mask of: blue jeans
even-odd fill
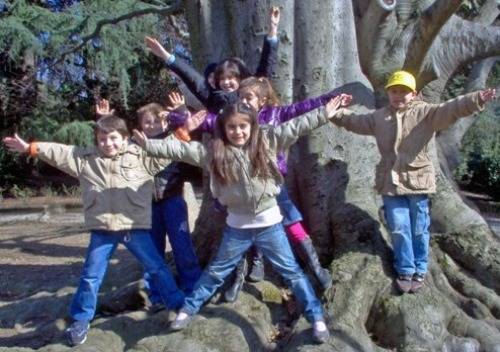
[[[251,229],[238,229],[226,226],[221,243],[216,256],[203,273],[191,294],[187,296],[182,311],[192,315],[197,313],[203,304],[223,283],[225,277],[231,273],[246,251],[252,245],[261,250],[277,271],[285,280],[303,307],[305,317],[311,322],[323,320],[323,312],[321,304],[307,278],[295,259],[281,223],[267,227]]]
[[[276,199],[280,208],[283,218],[282,222],[284,226],[286,226],[302,221],[303,219],[301,214],[292,201],[286,188],[284,185],[281,185],[281,192],[277,195]]]
[[[114,231],[93,230],[91,234],[90,242],[80,279],[79,285],[72,302],[70,312],[73,319],[79,321],[89,321],[94,317],[97,301],[97,295],[108,265],[109,260],[119,243],[123,244],[141,263],[160,289],[161,296],[166,306],[172,309],[177,309],[184,304],[184,294],[177,287],[174,279],[163,258],[159,256],[151,240],[149,232],[145,230]]]
[[[179,285],[186,293],[190,293],[201,274],[201,270],[191,239],[189,230],[187,208],[185,201],[182,196],[173,196],[157,202],[153,202],[152,209],[152,222],[151,237],[158,253],[163,259],[166,247],[166,243],[165,234],[167,234],[172,250],[179,278]],[[144,274],[145,286],[148,291],[150,300],[153,304],[161,302],[161,297],[157,288],[150,276],[147,272]]]
[[[430,235],[429,230],[430,223],[429,206],[429,200],[427,195],[400,195],[398,196],[383,196],[383,200],[386,220],[392,237],[394,252],[394,266],[397,273],[401,275],[413,275],[414,273],[425,274],[427,271]]]

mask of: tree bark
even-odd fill
[[[482,351],[500,351],[499,315],[500,269],[499,255],[500,245],[480,215],[465,204],[439,167],[440,161],[434,148],[434,160],[438,175],[438,193],[434,196],[432,209],[433,235],[429,274],[424,289],[417,295],[398,296],[392,284],[393,277],[391,240],[379,215],[380,199],[373,189],[375,164],[380,160],[374,138],[359,136],[328,125],[301,139],[290,151],[287,184],[304,216],[306,224],[324,263],[328,264],[336,284],[336,297],[326,296],[325,309],[335,318],[328,323],[334,335],[321,351],[412,351],[461,350],[474,345]],[[282,20],[280,26],[280,68],[275,83],[285,101],[311,97],[334,88],[354,95],[354,109],[361,111],[374,108],[387,73],[409,62],[408,41],[419,20],[417,8],[426,9],[430,2],[414,1],[398,1],[395,9],[387,13],[369,14],[363,12],[375,6],[366,1],[352,1],[341,0],[330,2],[279,2],[282,8]],[[203,63],[212,58],[238,55],[252,63],[257,61],[261,42],[257,37],[265,32],[266,1],[254,0],[221,5],[217,2],[195,2],[187,7],[191,14],[193,56]],[[433,77],[453,72],[459,66],[477,58],[498,55],[498,29],[464,21],[443,10],[449,19],[439,26],[431,45],[420,46],[424,59],[422,66],[433,75],[423,72],[422,79],[426,82]],[[208,253],[203,242],[216,231],[212,211],[202,209],[195,231],[201,253]],[[299,336],[282,343],[285,350],[301,350]],[[460,24],[471,38],[467,40],[458,29]],[[226,32],[212,32],[214,28],[226,28]]]

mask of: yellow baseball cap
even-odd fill
[[[400,70],[402,71],[397,71],[391,74],[385,86],[385,90],[392,86],[399,85],[401,85],[407,87],[413,91],[415,92],[416,90],[416,82],[415,77],[411,74],[405,71]]]

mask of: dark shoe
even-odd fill
[[[311,272],[313,272],[316,278],[320,284],[322,289],[326,290],[332,286],[332,277],[329,271],[323,268],[320,263],[318,257],[317,253],[311,241],[310,237],[305,237],[302,241],[293,243],[294,249],[298,256]]]
[[[396,281],[397,286],[401,293],[408,293],[410,290],[412,286],[412,275],[399,275]]]
[[[421,289],[424,286],[425,274],[421,273],[416,273],[413,275],[411,287],[409,292],[411,293],[415,293]]]
[[[147,312],[150,314],[156,314],[156,313],[165,309],[166,309],[165,305],[162,303],[154,303],[147,307]]]
[[[257,249],[255,251],[255,255],[253,258],[251,271],[248,277],[249,280],[253,282],[258,282],[263,280],[265,272],[264,271],[264,266],[263,255],[261,251]]]
[[[184,329],[192,321],[194,316],[192,315],[187,314],[185,318],[183,319],[179,319],[179,314],[178,314],[174,321],[170,324],[170,329],[173,331],[179,331]]]
[[[320,344],[324,343],[328,341],[330,337],[330,333],[329,333],[328,329],[323,330],[319,331],[314,323],[313,326],[313,338],[316,343]]]
[[[65,331],[68,342],[70,346],[74,346],[82,344],[86,341],[89,328],[89,321],[74,321]]]
[[[233,284],[224,294],[225,300],[228,302],[232,302],[236,301],[240,291],[241,291],[244,283],[248,268],[248,265],[245,257],[238,263],[236,270],[236,275],[235,280]]]

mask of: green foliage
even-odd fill
[[[465,0],[467,1],[463,1],[457,13],[462,17],[467,19],[471,19],[479,14],[479,11],[481,7],[486,1],[487,0]]]
[[[55,133],[53,137],[54,141],[61,143],[66,144],[81,146],[90,146],[94,144],[94,140],[93,123],[90,121],[74,121],[69,123],[63,124]]]
[[[456,176],[463,186],[474,191],[485,193],[496,199],[500,199],[500,126],[499,122],[500,118],[500,103],[494,105],[479,116],[473,125],[464,136],[462,144],[462,162],[456,172]]]
[[[15,198],[23,198],[32,197],[36,195],[36,191],[30,188],[22,187],[21,187],[16,184],[10,188],[10,194]]]
[[[6,1],[8,11],[0,12],[0,137],[17,133],[26,140],[51,141],[80,145],[89,145],[93,143],[92,124],[88,121],[94,119],[94,108],[95,98],[106,97],[119,116],[129,119],[133,118],[138,107],[153,101],[163,102],[169,90],[173,87],[171,77],[161,77],[160,72],[164,66],[159,60],[146,52],[144,44],[144,35],[151,35],[168,39],[175,33],[160,10],[165,10],[172,1],[104,0],[81,1],[59,12],[53,12],[43,6],[45,2],[21,0]],[[15,184],[23,185],[40,168],[39,164],[25,157],[13,154],[0,145],[0,187],[3,193]],[[143,9],[151,9],[156,13],[136,14]]]

